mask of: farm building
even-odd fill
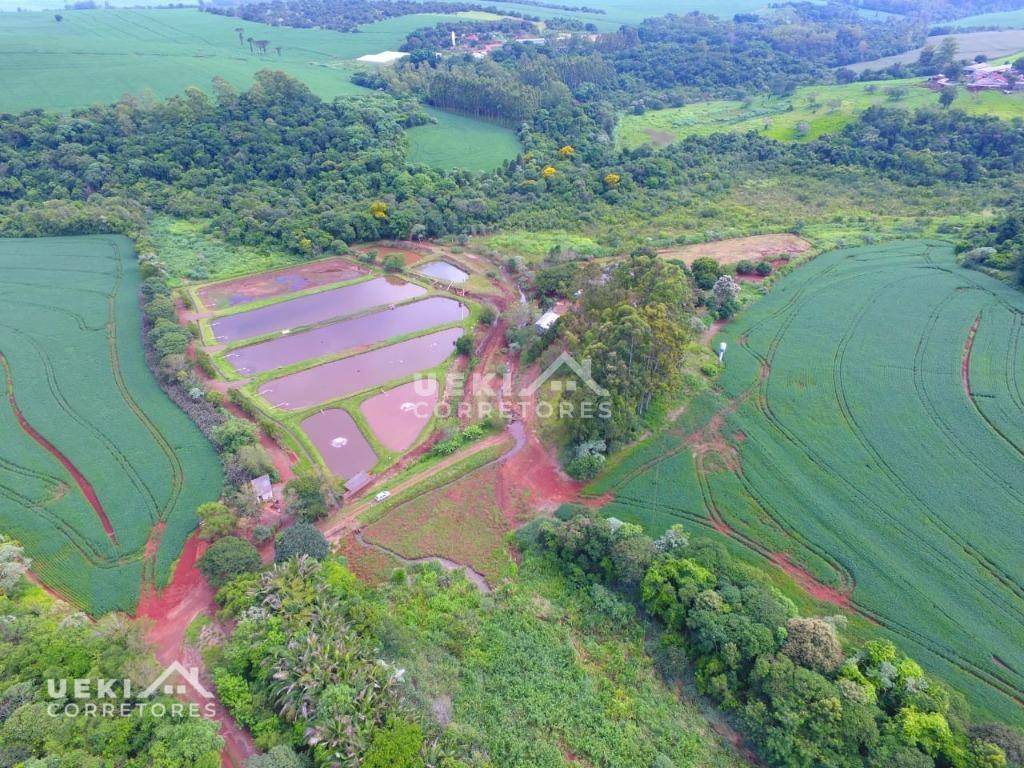
[[[378,64],[387,64],[392,63],[410,55],[406,52],[392,51],[386,51],[375,54],[368,54],[358,57],[357,61]]]
[[[553,310],[550,310],[541,315],[541,317],[536,321],[535,325],[540,332],[544,332],[550,329],[560,317],[561,315]]]
[[[274,493],[271,481],[269,475],[265,474],[251,481],[251,485],[254,494],[258,501],[263,502],[272,501],[274,498]]]

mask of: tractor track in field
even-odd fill
[[[94,511],[111,543],[117,548],[118,542],[116,534],[109,518],[92,486],[78,468],[58,449],[29,423],[22,413],[16,401],[13,379],[9,363],[4,355],[0,352],[0,365],[3,369],[6,385],[9,405],[23,431],[58,461],[70,474],[81,492]],[[34,503],[30,503],[29,507],[39,507]]]
[[[874,461],[885,477],[910,500],[914,503],[919,513],[945,535],[952,545],[974,560],[979,567],[995,579],[1023,597],[1019,585],[1015,585],[999,567],[975,549],[946,522],[932,513],[928,504],[896,471],[868,437],[850,407],[845,384],[846,353],[858,327],[880,299],[880,295],[876,294],[855,317],[840,339],[833,357],[833,385],[840,412],[851,434]],[[877,509],[882,510],[890,520],[893,526],[925,548],[988,595],[989,603],[998,608],[996,598],[991,592],[992,585],[983,580],[978,580],[975,574],[964,568],[962,564],[934,545],[914,529],[903,527],[896,516],[883,510],[882,505],[876,505]],[[943,306],[956,295],[955,290],[939,306]],[[973,328],[977,328],[980,318],[980,313]],[[1024,619],[1024,615],[1018,606],[1018,612]]]
[[[1019,704],[1024,703],[1022,689],[1000,676],[982,668],[948,648],[942,646],[908,626],[890,618],[881,615],[852,600],[851,607],[855,612],[872,621],[888,628],[892,631],[913,641],[937,655],[965,673],[1008,696]],[[792,321],[792,314],[776,334],[769,346],[767,357],[758,354],[751,349],[744,338],[741,343],[746,349],[770,369],[771,360],[782,336]],[[789,437],[786,430],[779,424],[770,410],[763,390],[759,402],[767,421],[785,437]],[[792,297],[784,306],[768,317],[776,317],[787,308],[792,306],[796,297]],[[934,328],[937,318],[930,318],[930,327]],[[919,359],[914,367],[915,371],[921,370]],[[809,454],[808,456],[814,463],[818,463]],[[819,464],[823,471],[828,467]],[[802,445],[801,441],[797,440],[796,445]],[[917,347],[921,348],[920,340]],[[839,476],[845,483],[845,479]]]

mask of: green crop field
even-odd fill
[[[257,71],[268,68],[279,69],[307,84],[314,93],[326,100],[368,93],[349,81],[355,69],[368,66],[354,61],[360,56],[400,47],[409,31],[455,18],[451,15],[419,14],[390,19],[365,26],[357,33],[268,26],[188,9],[111,9],[62,12],[63,20],[57,23],[52,13],[21,13],[0,15],[0,112],[15,112],[34,108],[64,110],[117,101],[125,93],[163,97],[179,94],[192,85],[210,92],[213,77],[220,77],[240,88],[248,87]],[[409,133],[413,161],[477,170],[493,168],[519,152],[519,142],[511,130],[437,110],[430,110],[438,124],[414,129]],[[246,39],[269,40],[267,55],[252,53]],[[235,29],[243,28],[242,41]]]
[[[1024,28],[1024,9],[983,14],[962,18],[958,20],[946,23],[943,25],[961,28],[990,27],[1003,28]]]
[[[606,514],[642,523],[656,533],[679,521],[726,534],[766,556],[782,552],[825,584],[852,592],[853,609],[890,631],[895,639],[966,693],[978,711],[1021,724],[1024,688],[1024,456],[1024,295],[993,279],[956,266],[950,245],[931,241],[907,241],[824,254],[780,281],[769,295],[740,316],[719,339],[729,343],[720,392],[697,402],[677,426],[620,458],[590,490],[617,494]]]
[[[0,421],[0,531],[21,541],[33,562],[33,571],[47,584],[92,613],[134,608],[142,583],[164,585],[188,535],[196,525],[195,507],[219,496],[222,480],[218,456],[192,423],[161,391],[144,361],[138,293],[140,278],[130,241],[114,236],[0,240],[0,350],[4,369]],[[164,525],[154,556],[144,557],[152,529]],[[113,532],[104,531],[103,511]],[[88,500],[89,487],[96,495],[95,505]],[[19,424],[16,407],[27,425]]]
[[[430,108],[425,108],[428,114],[436,120],[436,124],[415,127],[406,131],[409,142],[408,163],[419,163],[443,169],[461,168],[469,171],[490,170],[503,160],[514,158],[522,148],[513,131],[491,123]]]
[[[923,86],[923,78],[842,85],[809,86],[800,88],[790,97],[761,97],[747,101],[729,100],[698,102],[681,107],[646,112],[641,115],[623,115],[617,128],[616,139],[620,147],[633,148],[645,144],[663,146],[691,135],[706,136],[714,133],[755,131],[782,141],[807,141],[839,130],[871,106],[880,106],[913,109],[924,107],[938,107],[939,97],[937,93]],[[973,115],[990,115],[1004,119],[1024,117],[1024,95],[987,92],[971,94],[960,88],[953,107]]]
[[[643,3],[636,0],[592,0],[585,3],[569,3],[569,5],[578,5],[603,10],[604,13],[576,11],[507,2],[503,0],[486,0],[482,5],[516,12],[524,15],[543,19],[555,17],[572,18],[593,24],[601,31],[614,31],[623,25],[636,25],[645,19],[670,14],[683,14],[697,11],[729,19],[736,13],[768,10],[770,3],[766,0],[647,0]]]

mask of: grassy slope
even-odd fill
[[[10,365],[18,403],[27,420],[75,465],[94,488],[116,534],[118,542],[112,546],[77,486],[42,448],[22,439],[2,456],[9,464],[0,485],[15,491],[26,486],[16,466],[42,472],[64,487],[28,494],[37,507],[6,495],[0,501],[0,527],[22,540],[42,577],[81,604],[99,612],[116,608],[131,609],[139,592],[142,555],[153,523],[167,523],[157,560],[156,580],[162,584],[196,520],[194,510],[201,503],[220,496],[221,473],[217,455],[183,413],[161,392],[144,362],[138,301],[139,276],[130,242],[120,237],[99,236],[0,241],[3,282],[16,290],[0,307],[0,346]],[[117,359],[111,357],[111,338],[116,345]],[[115,334],[108,334],[108,320],[114,321]]]
[[[777,139],[789,141],[809,140],[839,130],[867,108],[875,105],[913,109],[938,105],[938,94],[921,86],[922,78],[874,83],[871,91],[864,83],[801,87],[792,97],[778,98],[761,97],[748,102],[724,100],[696,103],[682,107],[647,112],[642,115],[623,115],[615,138],[620,146],[631,148],[650,143],[661,145],[692,135],[706,136],[714,133],[756,131]],[[970,114],[985,114],[1007,119],[1024,116],[1024,94],[980,93],[971,95],[961,88],[954,106]],[[888,91],[897,87],[906,93],[899,98],[891,98]],[[802,123],[808,126],[806,133],[797,129]]]
[[[983,54],[992,58],[1018,52],[1024,49],[1024,30],[997,30],[991,31],[958,33],[951,36],[957,41],[959,58],[973,60],[976,55]],[[855,71],[883,69],[897,63],[909,63],[918,60],[921,49],[915,49],[903,53],[870,61],[850,65],[849,68]],[[928,37],[927,44],[937,48],[945,35]]]
[[[189,9],[65,11],[59,24],[50,13],[11,14],[0,17],[0,111],[15,112],[32,108],[64,110],[115,101],[126,93],[169,97],[193,86],[209,91],[216,75],[243,89],[261,68],[280,69],[306,83],[314,93],[327,100],[366,93],[349,81],[361,55],[399,47],[408,31],[454,18],[450,15],[422,14],[391,19],[365,26],[357,35],[324,30],[271,27]],[[448,167],[461,166],[473,170],[490,169],[520,151],[514,132],[464,117],[433,110],[438,125],[420,128],[410,133],[414,161]],[[235,27],[243,27],[245,37],[270,40],[267,55],[252,55],[247,43],[240,44]],[[451,150],[452,144],[460,146],[457,154]]]
[[[984,27],[1015,28],[1024,28],[1024,9],[1002,12],[981,14],[960,19],[952,22],[944,23],[944,26],[952,26],[961,28]]]
[[[995,655],[1016,671],[1024,667],[1019,642],[1024,611],[1018,575],[1024,565],[1024,547],[1008,533],[1019,528],[1024,489],[1018,469],[1024,445],[1019,380],[1024,363],[1018,346],[1023,296],[991,279],[954,267],[949,246],[911,242],[824,255],[796,272],[728,328],[729,355],[723,385],[727,398],[737,398],[721,437],[731,441],[696,464],[681,439],[694,425],[661,435],[617,461],[593,491],[613,490],[618,496],[607,513],[661,530],[678,520],[706,526],[712,507],[735,531],[789,554],[823,580],[839,585],[851,576],[856,580],[855,601],[893,633],[895,639],[968,694],[978,710],[1020,723],[1020,708],[1005,694],[1020,695],[1024,677],[992,660]],[[978,353],[970,365],[974,398],[966,397],[960,375],[961,354],[970,329],[979,312]],[[742,474],[729,471],[720,454],[737,452]],[[762,365],[770,366],[770,376],[759,384]],[[711,411],[694,406],[697,422]]]
[[[497,161],[514,158],[521,151],[521,145],[512,131],[494,124],[428,107],[424,110],[436,120],[436,124],[416,127],[408,130],[409,147],[408,162],[446,169],[460,168],[472,171],[488,170],[494,168]],[[458,140],[452,139],[457,134]]]

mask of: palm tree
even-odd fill
[[[243,39],[244,29],[243,27],[236,27],[234,31],[238,34],[240,46],[243,44]]]
[[[252,53],[254,53],[253,45],[254,39],[252,36],[246,38],[246,40],[249,44],[251,54]]]
[[[281,55],[282,47],[280,46],[276,46],[275,49],[278,56],[279,58]]]

